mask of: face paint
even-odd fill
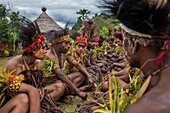
[[[65,46],[70,47],[70,41],[68,40],[64,42],[65,44]]]
[[[70,42],[71,41],[67,40],[63,42],[62,42],[59,48],[61,48],[58,50],[62,53],[67,53],[70,47]]]
[[[86,47],[85,44],[81,43],[78,43],[75,47],[77,53],[80,54],[84,51],[85,47]]]
[[[84,44],[78,43],[80,44],[75,45],[79,47],[77,48],[84,49],[85,48],[85,44]]]
[[[45,44],[40,45],[42,46],[37,47],[37,48],[34,53],[35,57],[40,60],[43,60],[44,59],[46,55],[45,54],[46,47]]]

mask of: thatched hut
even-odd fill
[[[42,12],[39,17],[35,20],[37,23],[40,29],[41,33],[45,35],[46,34],[49,32],[54,31],[60,30],[63,28],[61,27],[48,15],[47,16],[46,10],[47,9],[43,7],[42,10]]]

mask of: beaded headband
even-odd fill
[[[121,28],[125,31],[126,34],[127,33],[131,35],[132,35],[132,39],[134,37],[138,37],[148,39],[146,38],[151,39],[165,39],[169,40],[165,43],[163,48],[159,53],[156,59],[156,64],[159,68],[160,67],[164,66],[163,59],[164,56],[169,49],[170,43],[170,36],[154,36],[141,33],[138,32],[128,28],[124,25],[122,24],[120,24]],[[123,33],[123,38],[124,36],[124,35]]]
[[[70,35],[65,35],[67,36],[63,36],[59,38],[55,39],[54,40],[55,43],[60,43],[65,41],[69,41],[70,39]]]

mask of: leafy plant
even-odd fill
[[[49,77],[55,76],[55,73],[54,75],[52,71],[54,63],[52,60],[48,59],[44,59],[43,62],[43,77],[46,77],[44,78]]]
[[[105,26],[104,25],[100,31],[100,35],[103,37],[104,37],[108,36],[109,32],[108,28]]]
[[[1,106],[5,100],[7,96],[11,96],[11,94],[9,93],[7,93],[8,88],[9,90],[10,85],[10,81],[9,81],[11,77],[15,76],[11,74],[16,70],[14,70],[11,72],[7,72],[6,68],[5,66],[2,70],[2,73],[0,75],[0,108]]]
[[[141,87],[142,82],[138,82],[138,79],[140,75],[140,70],[138,68],[134,68],[133,70],[134,72],[132,76],[131,78],[130,76],[130,84],[129,82],[130,87],[128,89],[124,90],[122,89],[124,88],[119,88],[118,83],[118,82],[115,76],[113,75],[109,77],[109,107],[108,104],[107,105],[106,101],[101,94],[102,93],[99,93],[104,103],[105,104],[102,104],[98,102],[94,101],[94,102],[98,104],[101,108],[100,108],[92,112],[95,113],[122,113],[127,107],[133,103],[139,98],[141,97],[141,96],[144,92],[147,86],[148,85],[143,85],[145,86]],[[113,78],[114,82],[114,98],[111,97],[113,96],[112,89],[112,83],[111,79]],[[141,88],[139,91],[140,86]],[[127,95],[128,92],[128,97]]]
[[[21,21],[25,20],[25,17],[22,17],[22,19],[19,15],[19,12],[12,12],[12,11],[1,4],[0,5],[0,38],[1,36],[0,40],[0,44],[4,43],[2,44],[4,44],[4,49],[9,51],[13,50],[11,51],[15,51],[16,49],[16,43],[18,36],[18,29],[19,31],[18,27],[15,27],[17,26],[13,24],[16,23],[17,23]]]

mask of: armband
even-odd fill
[[[68,62],[71,62],[75,59],[71,56],[69,57],[68,58]]]
[[[61,67],[57,64],[54,64],[53,66],[53,70],[58,69],[56,68],[60,68]]]

